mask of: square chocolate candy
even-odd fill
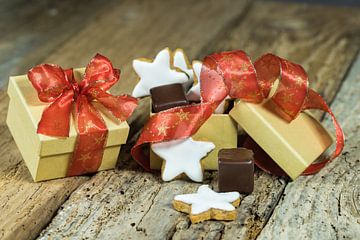
[[[176,84],[172,84],[155,87],[151,89],[150,90],[152,101],[153,112],[155,113],[175,107],[180,106],[188,105],[189,103],[186,97],[183,86],[183,85],[178,83]]]
[[[233,148],[229,149],[221,149],[218,154],[218,160],[219,166],[218,175],[218,183],[219,191],[222,192],[237,191],[241,193],[252,193],[254,186],[254,169],[253,152],[245,148]]]

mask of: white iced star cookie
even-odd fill
[[[189,214],[191,222],[194,223],[212,219],[219,220],[235,220],[237,215],[235,209],[240,203],[240,194],[237,192],[217,193],[210,189],[208,185],[203,185],[199,187],[197,192],[192,194],[188,194],[178,195],[174,197],[173,204],[174,208],[178,211],[184,212]]]
[[[202,62],[200,61],[193,61],[192,66],[194,74],[194,83],[192,87],[190,89],[187,94],[187,99],[191,101],[200,101],[201,97],[200,88],[200,77],[202,66]],[[224,113],[227,107],[226,100],[223,100],[218,106],[215,111],[216,114],[220,114]],[[225,99],[229,99],[228,95]]]
[[[173,59],[174,67],[176,67],[183,71],[184,72],[189,76],[189,81],[184,85],[186,85],[185,88],[188,89],[190,88],[193,83],[194,79],[194,73],[192,69],[192,67],[189,63],[188,59],[185,54],[183,50],[178,48],[179,49],[176,49],[173,55]]]
[[[155,153],[164,160],[162,167],[162,179],[165,181],[170,181],[183,174],[187,176],[192,180],[200,183],[203,179],[203,169],[201,163],[201,159],[207,155],[211,151],[216,147],[212,142],[195,141],[190,137],[189,138],[158,143],[152,144],[151,147],[154,153]]]
[[[193,73],[194,79],[194,83],[193,85],[188,92],[187,95],[188,100],[193,101],[200,101],[201,96],[200,91],[200,75],[202,66],[202,62],[200,61],[193,61],[192,64]]]
[[[187,74],[177,69],[172,66],[172,59],[173,57],[168,47],[158,53],[153,61],[144,58],[138,59],[133,60],[133,67],[136,73],[140,79],[133,91],[132,95],[135,97],[142,97],[150,95],[150,89],[154,87],[170,84],[177,83],[186,83],[190,80]]]

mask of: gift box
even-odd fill
[[[69,137],[63,138],[50,137],[41,134],[37,134],[37,126],[44,110],[49,104],[42,102],[38,99],[37,93],[26,75],[10,77],[8,91],[10,99],[7,118],[7,124],[25,162],[34,180],[39,181],[64,177],[66,176],[69,163],[76,144],[77,134],[73,118],[71,117]],[[108,134],[101,164],[98,171],[115,168],[121,145],[126,142],[129,131],[129,127],[126,121],[118,122],[109,115],[104,112],[100,111],[108,129]],[[74,69],[74,76],[77,81],[81,80],[85,69]],[[100,109],[100,105],[95,107]]]
[[[206,170],[218,170],[218,153],[220,149],[227,148],[237,148],[237,125],[233,119],[227,114],[212,114],[211,116],[200,128],[192,137],[194,140],[201,141],[209,141],[215,143],[215,148],[202,160],[203,168]],[[162,163],[162,159],[158,156],[150,149],[150,169],[161,169]]]
[[[310,114],[306,112],[301,112],[293,121],[288,122],[279,116],[276,112],[275,105],[270,101],[265,101],[260,104],[249,103],[242,101],[237,101],[229,114],[245,131],[274,161],[279,166],[294,180],[328,148],[333,142],[333,138],[319,122]]]

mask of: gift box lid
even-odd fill
[[[300,113],[297,118],[289,123],[277,115],[274,104],[269,101],[265,101],[261,104],[254,104],[241,101],[237,101],[234,107],[229,113],[235,120],[280,167],[293,179],[297,177],[327,149],[333,142],[333,138],[321,124],[311,114],[304,112]]]
[[[70,118],[70,126],[69,137],[65,138],[61,138],[51,137],[36,133],[38,123],[41,118],[43,109],[50,104],[42,102],[38,99],[37,93],[28,79],[27,75],[22,75],[20,76],[11,76],[9,80],[8,93],[10,100],[14,102],[18,108],[22,107],[25,108],[26,112],[25,116],[19,116],[25,121],[30,121],[31,129],[28,129],[29,133],[34,136],[33,138],[36,143],[35,145],[40,156],[47,156],[73,152],[75,146],[77,135],[73,117]],[[101,111],[99,111],[104,120],[109,131],[107,140],[106,147],[119,145],[126,142],[129,130],[129,127],[126,121],[120,122],[115,119],[105,112],[101,110],[101,105],[93,101],[93,104]],[[74,69],[74,75],[76,80],[81,80],[85,68]]]

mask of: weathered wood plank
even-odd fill
[[[212,2],[209,7],[199,2],[184,1],[179,5],[174,1],[153,1],[149,2],[137,1],[128,1],[108,6],[103,9],[104,13],[98,16],[92,24],[75,34],[64,45],[58,46],[57,51],[43,61],[61,64],[65,67],[74,66],[81,66],[87,63],[92,55],[97,52],[101,52],[113,59],[117,67],[121,67],[125,62],[129,73],[132,58],[153,54],[163,46],[175,46],[175,42],[180,46],[189,47],[188,53],[194,56],[199,54],[200,49],[219,33],[226,26],[240,15],[247,3],[229,0],[221,3]],[[43,183],[33,183],[17,149],[5,124],[8,100],[4,89],[0,94],[1,130],[0,149],[3,159],[0,169],[0,184],[1,188],[0,195],[0,239],[25,239],[34,238],[49,221],[55,212],[72,191],[89,177],[72,178],[50,181]],[[129,78],[124,82],[125,90],[129,91],[135,83],[135,78]],[[111,171],[99,174],[99,181],[106,181],[106,177]],[[198,15],[203,17],[201,26],[194,27],[194,21],[198,21]],[[198,45],[188,40],[192,38],[198,39]],[[148,191],[150,198],[156,196],[152,192]],[[207,34],[202,34],[200,29],[205,28]],[[36,64],[40,57],[30,65]],[[228,11],[230,6],[237,7]],[[140,178],[146,178],[147,175],[141,175]],[[227,10],[226,16],[220,17]],[[118,184],[122,184],[127,180],[123,180]],[[183,21],[185,15],[188,21]],[[133,207],[139,209],[138,205]]]
[[[357,239],[360,234],[360,161],[359,150],[360,140],[359,136],[360,130],[360,54],[357,59],[333,103],[332,108],[343,128],[345,132],[346,140],[345,150],[341,156],[322,170],[319,174],[308,177],[301,177],[296,181],[288,185],[280,202],[269,221],[257,239],[270,239],[274,238],[293,239]],[[328,117],[325,121],[327,125],[331,125],[331,121]]]
[[[100,13],[108,6],[114,3],[114,1],[102,1],[98,0],[82,1],[52,1],[47,0],[43,1],[9,1],[0,8],[0,27],[1,31],[0,46],[0,87],[6,85],[9,75],[16,75],[23,74],[31,67],[41,62],[58,46],[70,38],[90,22],[95,20]]]
[[[145,179],[153,183],[155,194],[147,192],[147,185],[143,188],[140,183],[132,183],[139,186],[138,192],[144,191],[144,198],[152,203],[150,205],[145,200],[143,206],[128,201],[121,209],[129,207],[129,212],[122,211],[118,212],[113,209],[103,209],[101,201],[92,202],[92,209],[80,209],[76,206],[81,204],[81,199],[87,193],[83,190],[76,191],[64,205],[47,229],[42,232],[41,239],[81,236],[77,232],[94,232],[87,237],[94,238],[103,236],[113,238],[141,239],[145,237],[155,239],[171,238],[178,239],[197,239],[202,237],[212,239],[233,239],[233,237],[255,239],[269,218],[286,185],[287,181],[256,171],[256,191],[251,195],[244,197],[241,203],[238,220],[230,223],[216,222],[212,221],[194,225],[190,224],[185,215],[175,212],[169,204],[174,194],[194,191],[198,185],[193,183],[178,181],[162,184],[157,177],[132,169],[136,169],[134,162],[126,162],[130,158],[126,153],[121,157],[127,160],[120,162],[126,166],[108,174],[124,175],[134,171],[134,178]],[[345,39],[339,42],[333,41],[326,45],[312,61],[312,52],[322,47],[323,42],[318,40],[304,46],[307,37],[322,35],[328,36],[335,24],[334,20],[338,14],[342,18],[347,19],[348,9],[338,10],[330,9],[333,15],[326,15],[323,20],[312,28],[314,18],[323,12],[322,8],[310,9],[306,7],[297,5],[289,5],[287,9],[288,13],[281,10],[284,5],[277,3],[256,3],[244,20],[233,23],[227,34],[223,31],[221,36],[213,36],[217,39],[202,50],[201,54],[218,50],[243,48],[253,56],[257,56],[264,52],[273,50],[283,56],[309,67],[308,61],[313,63],[311,70],[313,74],[321,70],[323,74],[314,79],[316,89],[322,90],[321,86],[327,86],[321,84],[328,80],[324,77],[330,74],[333,78],[333,83],[328,91],[322,91],[326,96],[334,94],[351,60],[355,47],[349,43],[354,43],[356,36],[349,34],[353,30],[348,27],[338,39]],[[340,48],[343,52],[342,65],[337,69],[320,64],[326,60],[330,66],[339,60],[332,57],[340,52]],[[107,190],[103,190],[94,186],[94,190],[102,192],[112,201],[118,202],[121,196],[107,194]],[[127,76],[121,91],[131,91],[131,86],[128,80],[132,75],[126,71],[123,76]],[[216,173],[209,174],[206,181],[216,187]],[[294,28],[289,21],[295,12],[300,16]],[[94,223],[85,227],[73,224],[79,221],[88,221]],[[145,55],[152,55],[157,49],[141,49]],[[270,29],[268,24],[275,18],[277,22]],[[198,51],[190,52],[190,56],[198,56]],[[117,183],[115,189],[120,189],[122,185]],[[129,65],[125,65],[124,69],[130,71]],[[84,186],[93,187],[87,182]],[[94,216],[91,212],[95,212],[99,215]],[[101,218],[101,226],[97,220]],[[279,45],[274,43],[280,41]],[[69,220],[64,223],[65,218]],[[134,54],[138,54],[135,49]],[[111,218],[106,217],[111,214]]]
[[[115,65],[121,68],[122,72],[121,81],[110,90],[115,93],[130,93],[137,82],[137,77],[130,64],[133,59],[145,56],[155,56],[158,51],[166,47],[174,48],[183,48],[191,60],[204,55],[200,49],[213,44],[213,41],[223,34],[224,24],[231,25],[243,16],[248,1],[235,2],[229,0],[222,2],[193,1],[187,0],[180,3],[175,1],[157,2],[149,1],[130,1],[123,5],[124,11],[112,10],[92,25],[84,29],[47,58],[47,62],[55,62],[65,67],[76,66],[84,66],[95,53],[99,52],[110,58]]]
[[[271,52],[295,62],[301,64],[308,73],[311,85],[309,85],[315,89],[329,102],[332,100],[346,72],[349,65],[354,59],[359,48],[360,36],[360,17],[358,8],[346,8],[312,5],[288,4],[284,4],[284,2],[257,2],[253,6],[247,17],[241,23],[237,29],[228,33],[229,41],[218,43],[217,49],[221,50],[238,49],[244,49],[250,55],[253,60],[265,53]]]

